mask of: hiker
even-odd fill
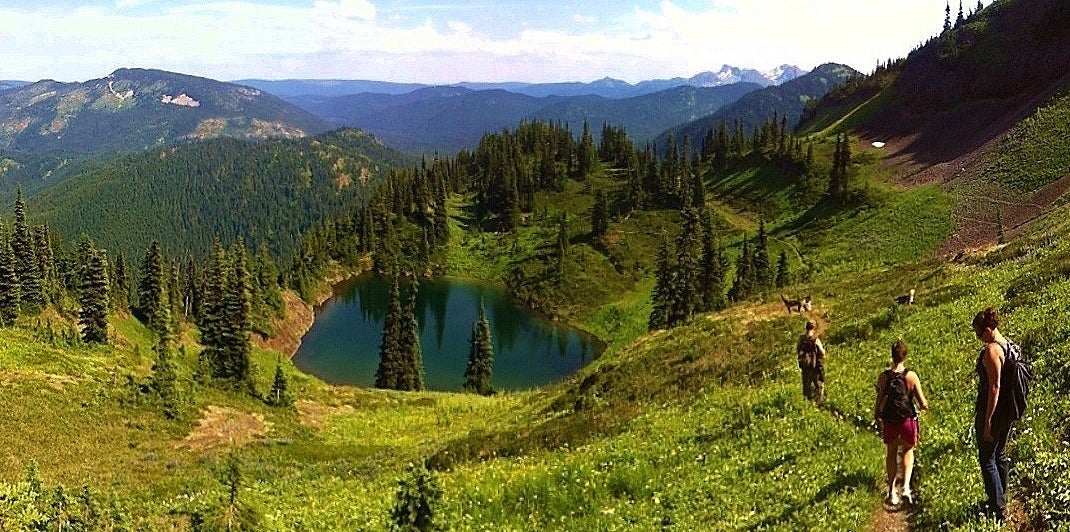
[[[1009,466],[1006,450],[1012,423],[995,414],[1000,396],[1001,374],[1009,342],[998,329],[1000,320],[998,312],[990,306],[975,315],[972,324],[975,334],[984,344],[979,353],[975,370],[978,377],[977,396],[975,407],[974,431],[978,448],[978,458],[986,496],[984,512],[1002,522],[1005,516]]]
[[[898,456],[902,456],[902,502],[912,505],[914,501],[910,484],[914,461],[914,450],[919,440],[919,423],[915,400],[922,410],[928,410],[928,403],[924,395],[918,375],[904,366],[908,351],[906,344],[901,340],[897,340],[891,347],[891,368],[880,373],[876,385],[875,417],[886,448],[886,476],[888,489],[886,499],[887,504],[896,508],[900,503],[900,496],[895,489],[897,474],[899,467]]]
[[[825,350],[821,341],[817,336],[817,323],[813,320],[807,320],[805,327],[805,334],[800,336],[797,344],[798,364],[802,373],[803,396],[819,404],[824,403],[824,382],[825,378],[824,369]]]

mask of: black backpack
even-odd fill
[[[908,389],[905,377],[908,370],[904,369],[901,374],[891,370],[885,370],[888,377],[884,391],[884,401],[880,418],[895,423],[899,423],[917,416],[909,389]]]
[[[1034,376],[1030,362],[1017,344],[1009,341],[1006,346],[1002,346],[1005,355],[1000,378],[1000,392],[994,417],[1005,422],[1012,422],[1020,419],[1026,410],[1028,397]]]

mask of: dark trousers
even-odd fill
[[[803,394],[806,398],[814,401],[818,403],[823,403],[824,399],[824,373],[823,369],[813,368],[802,368],[802,378]]]
[[[993,424],[992,429],[993,440],[987,442],[982,439],[982,424],[978,421],[975,425],[975,432],[978,448],[978,458],[989,510],[1002,515],[1006,507],[1006,494],[1008,486],[1009,462],[1006,453],[1006,449],[1011,429],[1010,424]]]

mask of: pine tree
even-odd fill
[[[163,330],[167,325],[164,317],[168,306],[165,286],[166,268],[164,259],[158,241],[153,241],[148,248],[141,266],[140,277],[138,285],[138,303],[135,314],[145,325],[159,335],[163,335]]]
[[[975,10],[975,14],[982,12],[984,8],[983,4],[981,0],[978,0]]]
[[[754,288],[758,290],[767,290],[773,286],[775,278],[770,259],[768,249],[768,238],[765,229],[764,220],[760,220],[759,230],[755,244],[753,248],[753,269],[757,282]]]
[[[3,232],[2,224],[0,224],[0,326],[7,326],[14,323],[19,314],[20,292],[20,284],[16,273],[14,253]]]
[[[701,302],[700,311],[705,312],[723,309],[726,305],[723,284],[727,267],[723,251],[717,244],[712,224],[710,213],[708,211],[703,214],[702,225],[703,240],[700,282]]]
[[[50,232],[47,225],[41,225],[34,228],[33,237],[35,254],[38,260],[38,269],[46,302],[59,302],[62,296],[58,278],[56,273],[55,256],[52,247]]]
[[[246,388],[252,390],[250,329],[251,331],[249,291],[250,278],[246,265],[247,261],[243,242],[239,240],[232,249],[229,280],[223,300],[223,323],[221,343],[224,374],[217,376],[228,380],[235,389]]]
[[[608,232],[609,224],[609,208],[606,196],[602,189],[598,189],[595,194],[594,203],[591,213],[591,236],[595,239],[600,239]]]
[[[652,331],[669,327],[673,296],[672,292],[674,284],[674,266],[671,260],[668,238],[663,238],[656,260],[655,285],[651,298],[652,310],[648,322],[648,329]]]
[[[597,161],[597,154],[591,134],[588,122],[585,120],[583,126],[583,131],[577,155],[577,164],[576,179],[581,181],[585,179],[593,169]]]
[[[490,327],[482,299],[480,302],[478,322],[474,323],[469,343],[470,349],[465,375],[464,391],[484,395],[492,394],[491,378],[494,355]]]
[[[682,228],[676,242],[676,263],[672,286],[672,302],[668,323],[670,327],[684,324],[691,319],[700,303],[700,297],[698,287],[698,281],[700,273],[699,257],[701,252],[700,225],[696,209],[686,209],[683,213]]]
[[[26,220],[26,207],[20,186],[16,192],[15,217],[11,244],[16,260],[15,266],[20,285],[21,310],[35,312],[44,307],[45,300],[40,273],[40,267],[35,251],[34,244]]]
[[[557,242],[557,265],[555,278],[559,281],[564,277],[564,267],[568,252],[569,242],[567,223],[567,213],[562,213],[559,219],[558,235]]]
[[[741,301],[746,299],[751,296],[753,290],[755,277],[753,266],[753,257],[748,238],[744,238],[742,244],[742,253],[737,263],[736,272],[736,277],[728,294],[729,298],[734,301]]]
[[[955,28],[961,27],[965,23],[965,19],[963,5],[962,0],[960,0],[958,12],[955,24]]]
[[[951,14],[950,1],[948,0],[945,7],[945,19],[943,29],[945,33],[951,30],[952,26],[951,19]]]
[[[271,390],[270,390],[266,399],[267,404],[274,406],[288,407],[293,405],[293,398],[288,391],[288,383],[286,375],[282,368],[281,359],[277,360],[276,369]]]
[[[401,348],[398,344],[399,333],[403,320],[398,279],[395,275],[389,295],[387,316],[385,316],[379,353],[380,361],[376,372],[375,387],[385,389],[398,389],[402,380],[403,362],[401,358]]]
[[[782,288],[790,284],[791,284],[791,274],[789,269],[788,258],[785,251],[781,251],[778,262],[775,284],[777,288]]]
[[[218,378],[227,374],[222,355],[224,319],[224,298],[229,282],[227,278],[229,271],[226,255],[219,241],[215,240],[213,244],[213,250],[208,259],[203,280],[201,308],[198,327],[201,333],[201,343],[204,347],[200,354],[200,367],[208,372],[208,376]]]
[[[153,348],[157,358],[152,368],[152,385],[161,402],[165,416],[171,419],[177,418],[179,411],[179,397],[177,383],[177,369],[174,359],[174,346],[173,335],[171,326],[167,326],[164,333],[158,337]]]
[[[415,283],[409,287],[407,300],[403,307],[402,321],[398,333],[397,343],[400,349],[402,367],[401,378],[397,389],[409,391],[419,391],[424,389],[424,380],[421,348],[418,325],[415,315],[416,299],[418,288]]]
[[[107,261],[102,252],[93,249],[83,277],[79,300],[81,307],[79,315],[79,323],[82,327],[82,338],[87,343],[108,343],[107,320],[109,299],[107,271]]]
[[[398,532],[428,532],[440,530],[440,526],[436,523],[435,513],[443,492],[438,482],[431,472],[422,464],[412,464],[408,469],[404,478],[400,479],[394,505],[390,514],[391,521],[390,530]]]

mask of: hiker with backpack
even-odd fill
[[[824,382],[825,378],[824,367],[825,350],[821,341],[817,336],[817,323],[813,320],[807,320],[805,327],[805,334],[801,335],[797,343],[798,364],[802,373],[803,396],[819,404],[824,403]]]
[[[886,447],[886,468],[887,490],[886,503],[892,507],[898,507],[901,501],[912,505],[914,500],[911,488],[911,482],[914,460],[914,450],[919,440],[919,423],[915,400],[922,410],[928,410],[928,405],[918,375],[905,367],[908,350],[906,344],[901,340],[896,340],[891,349],[891,367],[880,374],[876,384],[875,418]],[[901,499],[895,488],[898,468],[901,451],[903,473]]]
[[[1022,353],[1020,347],[1007,339],[998,329],[1000,318],[998,312],[990,307],[975,314],[972,324],[975,334],[984,344],[979,353],[975,369],[978,381],[974,428],[978,449],[978,458],[986,495],[984,512],[1001,523],[1005,517],[1009,464],[1006,449],[1013,422],[1020,418],[1025,409],[1032,373],[1029,363]]]

